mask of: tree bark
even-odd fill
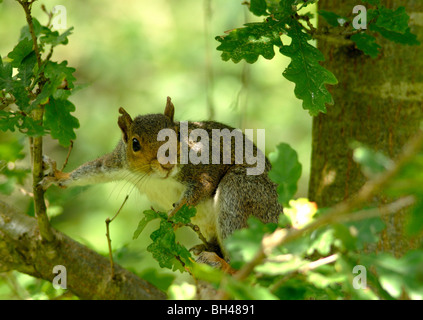
[[[378,42],[382,47],[379,58],[373,59],[357,50],[351,45],[335,46],[334,42],[319,38],[318,47],[324,54],[327,60],[321,64],[335,74],[339,81],[337,86],[328,86],[336,104],[328,107],[327,114],[321,114],[313,119],[311,172],[309,188],[309,198],[314,201],[321,207],[331,206],[353,195],[362,187],[366,180],[358,165],[353,161],[351,143],[357,141],[394,159],[398,155],[406,141],[416,133],[423,118],[423,76],[421,72],[423,65],[423,46],[407,46],[394,43],[378,37]],[[383,218],[387,226],[376,249],[392,252],[399,257],[413,245],[403,235],[404,213]],[[405,6],[407,12],[411,17],[409,25],[420,41],[423,41],[423,33],[421,17],[423,10],[422,0],[381,0],[384,7],[396,9],[400,6]],[[358,3],[354,0],[319,0],[319,9],[333,11],[341,15],[351,15],[353,7]],[[388,200],[381,196],[375,199],[375,204],[383,204]],[[319,22],[319,30],[322,31],[327,26],[322,18]]]
[[[132,273],[115,264],[115,279],[111,278],[110,263],[108,259],[82,245],[56,230],[52,229],[54,240],[49,243],[41,239],[36,219],[18,212],[3,202],[0,202],[0,272],[16,270],[51,282],[57,274],[53,273],[54,266],[61,265],[66,268],[67,288],[82,299],[140,299],[144,300],[157,299],[165,299],[166,295],[148,282],[139,278]]]

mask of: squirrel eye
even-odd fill
[[[141,146],[138,140],[139,139],[133,138],[132,141],[132,148],[134,152],[140,151],[141,150]]]

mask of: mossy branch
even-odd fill
[[[166,295],[156,287],[120,266],[115,263],[115,279],[111,277],[108,259],[75,241],[64,234],[52,228],[51,231],[54,235],[54,243],[39,240],[37,222],[34,218],[19,212],[0,200],[0,272],[5,272],[13,270],[28,274],[41,279],[52,281],[56,275],[53,271],[54,266],[61,265],[66,268],[67,280],[67,289],[82,299],[121,300],[134,299],[139,300],[166,299]]]

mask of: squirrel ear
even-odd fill
[[[165,116],[169,117],[172,122],[173,122],[174,114],[174,106],[172,102],[170,97],[167,97],[167,101],[164,113]]]
[[[123,137],[124,142],[127,143],[129,136],[130,127],[131,127],[133,121],[130,115],[121,107],[120,109],[119,107],[119,113],[123,115],[118,118],[118,124],[122,131]]]

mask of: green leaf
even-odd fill
[[[423,231],[423,197],[419,196],[416,202],[410,212],[408,221],[407,222],[406,227],[406,231],[409,236],[414,236],[418,234],[422,229]]]
[[[148,246],[146,250],[152,253],[154,259],[159,263],[160,267],[164,268],[168,268],[173,270],[177,270],[184,271],[181,261],[185,264],[190,264],[191,255],[189,251],[184,247],[177,243],[175,235],[173,228],[173,224],[166,219],[162,219],[160,222],[160,227],[149,236],[154,242]]]
[[[0,193],[6,195],[10,195],[14,190],[16,182],[15,179],[11,178],[8,178],[5,183],[0,183]]]
[[[314,253],[315,251],[324,256],[329,254],[332,246],[336,240],[333,228],[322,228],[313,232],[310,237],[310,242],[309,247],[307,253],[310,255]]]
[[[134,233],[133,239],[136,239],[150,221],[157,219],[160,219],[160,224],[158,229],[151,233],[150,237],[153,242],[147,247],[147,251],[151,253],[153,257],[159,264],[163,268],[168,268],[172,270],[177,270],[184,271],[182,263],[186,265],[191,265],[191,254],[187,249],[178,243],[176,243],[176,238],[174,230],[174,223],[168,220],[167,214],[163,212],[157,212],[153,210],[144,210],[144,216],[139,223],[137,229]],[[186,220],[188,216],[192,215],[193,211],[191,207],[183,210],[178,219],[182,220]]]
[[[417,39],[416,35],[410,32],[410,28],[407,28],[405,32],[403,33],[394,32],[378,26],[374,24],[370,24],[369,27],[370,30],[373,31],[380,33],[383,37],[393,42],[405,45],[420,45],[420,43]]]
[[[180,223],[185,224],[190,223],[192,217],[194,217],[196,213],[196,208],[194,207],[188,207],[187,205],[183,205],[181,209],[177,212],[175,214],[172,218],[171,220],[175,223]]]
[[[364,33],[360,33],[353,35],[350,39],[355,42],[358,49],[362,51],[367,55],[368,55],[373,58],[375,58],[379,55],[380,51],[378,50],[382,47],[376,43],[376,39],[374,36]]]
[[[362,250],[366,244],[375,243],[379,241],[379,236],[382,230],[386,227],[384,223],[379,216],[358,221],[346,223],[342,225],[348,229],[340,229],[339,226],[334,226],[335,232],[335,237],[340,239],[345,243],[345,235],[347,234],[354,239],[353,245],[355,249]]]
[[[173,284],[169,287],[168,292],[168,299],[171,300],[191,300],[195,299],[197,290],[196,286],[187,282],[184,282],[180,284]]]
[[[143,212],[144,216],[140,221],[137,228],[133,234],[133,238],[134,240],[138,238],[139,236],[143,231],[147,225],[147,224],[153,220],[160,218],[164,219],[168,218],[166,214],[162,212],[157,212],[153,210],[147,210]]]
[[[19,121],[21,120],[22,116],[19,114],[12,112],[7,112],[3,110],[0,110],[0,130],[4,132],[8,130],[12,131],[13,132],[15,131],[15,127],[19,127]]]
[[[6,143],[2,142],[1,144],[0,142],[0,157],[1,161],[10,162],[15,162],[16,160],[23,159],[25,155],[22,152],[24,146],[17,141],[16,140],[14,141],[10,141]]]
[[[379,8],[374,10],[369,10],[368,14],[372,17],[371,20],[377,20],[369,25],[369,30],[380,33],[384,37],[389,40],[400,44],[409,45],[420,45],[416,35],[411,33],[410,28],[408,25],[409,17],[405,10],[403,6],[397,8],[397,10],[388,9],[383,6]]]
[[[9,195],[14,191],[16,183],[23,185],[25,179],[30,172],[30,170],[17,168],[15,165],[9,166],[8,164],[24,158],[25,156],[22,151],[24,147],[19,141],[14,139],[9,141],[0,143],[0,174],[6,177],[6,182],[0,183],[0,193]]]
[[[164,268],[173,269],[182,269],[182,265],[180,265],[179,261],[175,257],[173,251],[175,243],[175,236],[172,224],[165,220],[160,220],[160,227],[149,236],[154,241],[147,247],[147,251],[151,253],[154,259],[159,263],[160,267]]]
[[[16,68],[20,67],[20,65],[22,61],[26,57],[33,51],[33,42],[30,40],[25,38],[20,41],[8,55],[9,58],[12,59],[11,65]]]
[[[267,7],[266,0],[251,0],[250,3],[249,9],[254,15],[259,16],[266,15],[267,13]]]
[[[328,24],[334,27],[341,26],[347,21],[347,19],[333,12],[324,10],[318,10],[319,15],[320,15],[326,20]]]
[[[12,93],[16,100],[15,103],[19,106],[20,110],[24,111],[25,112],[29,112],[29,105],[30,99],[28,95],[28,93],[24,85],[23,81],[14,81],[13,80],[11,93]]]
[[[47,27],[41,25],[39,21],[35,18],[33,16],[32,21],[33,21],[34,33],[37,38],[41,33],[46,32],[49,30]],[[19,40],[27,39],[32,41],[32,37],[30,31],[29,33],[29,29],[28,25],[24,25],[26,26],[22,27]]]
[[[20,66],[18,67],[18,71],[17,78],[21,80],[24,87],[28,87],[29,86],[31,82],[31,78],[33,77],[33,70],[36,63],[36,56],[34,51],[33,51],[25,57],[21,62]]]
[[[310,262],[306,260],[301,259],[294,255],[292,258],[287,261],[278,261],[276,262],[268,261],[256,267],[255,271],[261,274],[269,275],[273,276],[278,275],[284,275],[296,271],[300,268]],[[272,260],[271,256],[268,260]]]
[[[76,138],[74,131],[75,128],[79,128],[79,123],[78,119],[72,116],[71,112],[75,111],[75,107],[70,101],[66,100],[56,100],[53,98],[51,98],[45,107],[45,127],[50,130],[50,133],[53,138],[58,140],[61,145],[66,147],[70,145],[70,141]]]
[[[270,162],[272,163],[272,168],[269,172],[269,176],[271,180],[278,184],[277,192],[278,192],[279,201],[286,206],[296,193],[298,180],[301,177],[302,167],[298,160],[297,152],[287,144],[282,143],[277,146],[276,150],[269,155]]]
[[[399,259],[395,258],[389,254],[383,253],[376,255],[361,255],[360,262],[365,265],[368,271],[375,267],[381,285],[393,298],[400,298],[404,289],[408,296],[412,299],[420,300],[423,299],[423,250],[411,250]]]
[[[68,39],[67,37],[72,34],[74,27],[71,27],[65,31],[61,34],[60,35],[58,31],[52,31],[49,29],[47,29],[44,36],[40,37],[40,42],[43,43],[50,44],[54,47],[60,44],[66,45],[68,43]]]
[[[266,0],[266,4],[268,11],[272,14],[280,13],[281,12],[286,11],[286,7],[284,7],[282,6],[286,3],[287,6],[291,6],[294,1],[294,0],[281,1],[279,0]],[[292,9],[291,9],[289,13],[287,14],[291,13]]]
[[[37,108],[37,106],[41,104],[45,104],[49,101],[49,97],[54,94],[57,89],[57,84],[47,81],[45,85],[43,86],[41,91],[33,101],[27,111],[26,110],[27,113]]]
[[[389,196],[396,197],[407,195],[415,195],[419,197],[423,197],[423,192],[421,188],[423,184],[423,153],[420,153],[415,156],[406,163],[408,164],[401,167],[391,183],[384,189],[384,193],[388,194]]]
[[[1,174],[5,176],[7,180],[6,181],[5,183],[0,184],[0,193],[6,194],[10,194],[14,191],[16,183],[17,184],[19,184],[23,186],[26,178],[31,171],[28,169],[19,169],[15,168],[11,170],[10,170],[6,167],[5,169],[1,170]],[[2,165],[2,161],[0,161],[0,170]]]
[[[191,272],[195,279],[200,279],[212,284],[219,285],[226,274],[221,270],[204,263],[194,263],[192,266]]]
[[[322,289],[332,285],[337,285],[340,283],[344,282],[346,279],[346,275],[341,273],[331,272],[327,274],[323,274],[318,272],[310,271],[308,272],[307,273],[307,280],[313,284],[318,288],[322,288]]]
[[[380,0],[362,0],[362,1],[371,5],[377,6],[380,5]]]
[[[76,69],[67,66],[67,61],[64,61],[59,64],[56,62],[48,61],[45,67],[44,71],[44,75],[48,80],[43,87],[41,93],[37,97],[31,104],[31,109],[34,109],[40,104],[48,103],[47,102],[50,96],[57,100],[65,100],[72,94],[72,90],[74,86],[73,82],[77,79],[73,75]],[[63,89],[59,88],[63,83],[66,80],[66,85]]]
[[[393,163],[392,160],[380,152],[375,151],[365,146],[361,146],[354,149],[353,156],[354,161],[360,164],[363,172],[366,176],[370,178],[374,177],[392,167]]]
[[[280,39],[280,33],[282,24],[278,21],[269,19],[261,23],[251,23],[245,24],[245,27],[232,30],[228,35],[214,38],[221,43],[217,48],[217,50],[223,51],[221,56],[224,61],[232,60],[235,64],[244,59],[249,63],[255,63],[260,55],[267,59],[271,59],[275,56],[274,47],[275,46],[281,47],[282,43]]]
[[[152,268],[148,268],[148,269],[143,270],[139,275],[141,278],[146,280],[158,288],[163,291],[166,291],[172,283],[175,278],[175,276],[171,274],[167,273],[159,273],[156,269]]]
[[[288,31],[288,35],[292,40],[290,45],[284,46],[279,51],[284,55],[290,57],[292,61],[283,73],[284,78],[295,83],[295,87],[294,92],[297,98],[303,100],[303,108],[309,111],[310,115],[316,115],[320,112],[326,113],[326,103],[333,104],[333,100],[331,95],[326,88],[324,84],[336,84],[337,80],[333,74],[318,63],[324,60],[324,56],[319,50],[308,43],[311,38],[309,35],[303,32],[301,24],[293,19],[291,27]]]
[[[397,10],[388,9],[383,6],[379,8],[379,15],[376,21],[376,26],[386,29],[386,30],[398,33],[404,33],[408,30],[408,25],[409,17],[405,10],[405,7],[401,6],[397,8]]]
[[[10,91],[12,88],[12,84],[13,80],[12,75],[13,69],[11,63],[6,62],[4,64],[0,55],[0,90],[2,89],[6,89],[6,91]]]
[[[38,123],[28,116],[26,116],[22,118],[22,123],[19,127],[20,131],[28,136],[34,137],[38,137],[43,135],[46,133],[43,126]]]
[[[228,278],[228,282],[225,287],[226,291],[232,295],[234,299],[245,300],[277,300],[277,297],[271,293],[269,289],[258,285],[253,286],[243,282],[235,280],[234,278]]]
[[[60,63],[48,61],[45,67],[44,73],[47,78],[49,78],[50,82],[58,86],[66,79],[67,83],[67,87],[71,89],[75,87],[73,83],[76,79],[73,74],[77,69],[67,66],[67,61],[65,60]]]
[[[309,283],[304,280],[306,279],[301,279],[297,278],[289,278],[284,282],[282,286],[280,286],[275,290],[273,292],[279,299],[284,300],[306,300],[307,296],[308,287],[310,287]]]

